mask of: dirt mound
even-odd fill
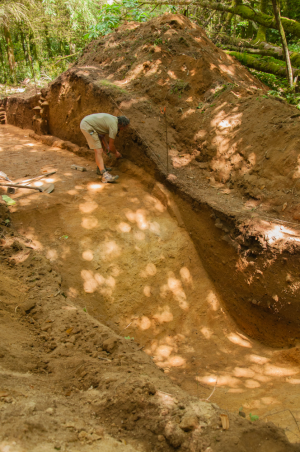
[[[167,14],[143,24],[125,24],[114,32],[89,44],[76,66],[54,82],[43,92],[50,104],[47,125],[49,133],[82,146],[86,144],[79,128],[80,119],[93,111],[108,111],[115,114],[122,112],[131,118],[132,128],[121,145],[126,156],[136,161],[141,159],[141,147],[151,160],[160,171],[165,177],[171,172],[170,181],[185,191],[190,191],[193,197],[201,197],[211,203],[211,196],[219,195],[221,209],[234,216],[249,215],[268,221],[279,219],[297,224],[300,213],[298,197],[299,181],[298,163],[300,133],[299,129],[300,115],[295,108],[267,95],[267,88],[238,62],[213,44],[202,29],[183,16]],[[5,100],[8,122],[23,127],[28,127],[33,118],[32,101],[17,98]],[[273,241],[257,227],[248,225],[250,235],[260,235],[265,246],[274,246]],[[245,206],[245,195],[250,203]],[[237,199],[231,200],[230,195]]]

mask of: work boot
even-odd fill
[[[105,183],[112,183],[116,181],[119,177],[118,175],[114,176],[113,176],[106,171],[105,170],[102,174],[102,182]]]
[[[97,175],[101,175],[101,172],[98,166],[97,168]],[[110,171],[113,169],[110,167],[105,167],[105,171]]]

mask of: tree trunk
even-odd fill
[[[268,28],[278,29],[275,17],[270,16],[266,14],[256,11],[245,5],[239,5],[235,7],[231,7],[225,4],[218,3],[205,0],[196,0],[192,5],[198,5],[212,10],[230,12],[234,14],[238,15],[245,19],[251,20],[255,22]],[[290,33],[295,36],[300,37],[300,22],[284,17],[281,17],[282,25],[285,31]],[[168,0],[168,2],[164,1],[159,3],[161,5],[188,5],[191,3],[186,1],[178,0]],[[157,4],[157,1],[147,1],[142,4]]]
[[[52,58],[53,56],[52,50],[51,47],[51,42],[49,37],[48,28],[46,24],[44,27],[45,35],[45,37],[46,45],[49,57]]]
[[[7,47],[8,63],[9,61],[10,72],[13,79],[13,83],[17,85],[16,72],[15,66],[14,49],[10,32],[8,25],[5,23],[3,23],[4,36],[6,41]]]
[[[286,68],[272,62],[267,62],[256,58],[247,54],[243,53],[236,52],[230,51],[226,51],[226,53],[234,57],[247,67],[251,68],[267,73],[273,74],[277,76],[286,77]],[[294,76],[300,75],[300,69],[292,68],[294,72]]]
[[[30,48],[30,41],[26,39],[26,43],[28,55],[30,70],[31,70],[31,74],[35,81],[35,74],[33,66],[31,53]]]
[[[290,87],[294,87],[293,80],[293,73],[290,58],[289,52],[286,39],[285,33],[281,22],[280,13],[280,8],[277,2],[277,0],[272,0],[273,8],[278,28],[280,33],[286,64],[288,79]]]
[[[260,46],[257,48],[252,48],[246,47],[227,44],[221,48],[224,50],[229,50],[234,51],[241,52],[245,51],[250,54],[266,56],[272,57],[281,60],[285,60],[285,56],[281,47],[277,47],[266,44],[265,46]],[[291,65],[296,68],[300,68],[300,53],[294,52],[289,52],[290,54]]]
[[[224,25],[223,24],[222,31],[225,32],[230,32],[232,17],[233,19],[234,15],[233,13],[227,13]],[[242,4],[242,0],[233,0],[231,6],[234,7],[238,5]]]
[[[41,66],[38,54],[37,47],[37,46],[33,39],[34,37],[32,33],[31,33],[29,37],[30,47],[30,52],[33,57],[34,61],[37,61],[39,69],[41,68]],[[32,62],[32,59],[31,60]]]
[[[26,63],[30,68],[30,63],[29,58],[27,45],[26,38],[22,29],[20,31],[20,35],[22,47]]]
[[[266,33],[266,27],[262,25],[259,25],[259,26],[255,40],[254,39],[253,43],[267,42]],[[260,11],[263,13],[267,13],[268,1],[269,0],[260,0]]]
[[[0,60],[2,67],[2,72],[4,80],[4,82],[5,84],[7,80],[6,67],[6,63],[4,58],[4,54],[1,42],[0,43]]]

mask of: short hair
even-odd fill
[[[128,125],[129,125],[130,121],[126,116],[120,116],[116,117],[118,118],[118,125],[124,127]]]

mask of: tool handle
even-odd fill
[[[52,172],[47,173],[43,175],[39,176],[26,180],[25,180],[19,183],[23,183],[22,184],[36,180],[38,180],[48,176],[52,175],[56,173],[56,171],[52,171]],[[18,182],[17,184],[19,184]]]
[[[9,187],[24,188],[36,190],[40,192],[44,191],[43,190],[37,187],[34,187],[26,185],[10,184],[11,183],[7,184],[0,183],[0,186]]]

